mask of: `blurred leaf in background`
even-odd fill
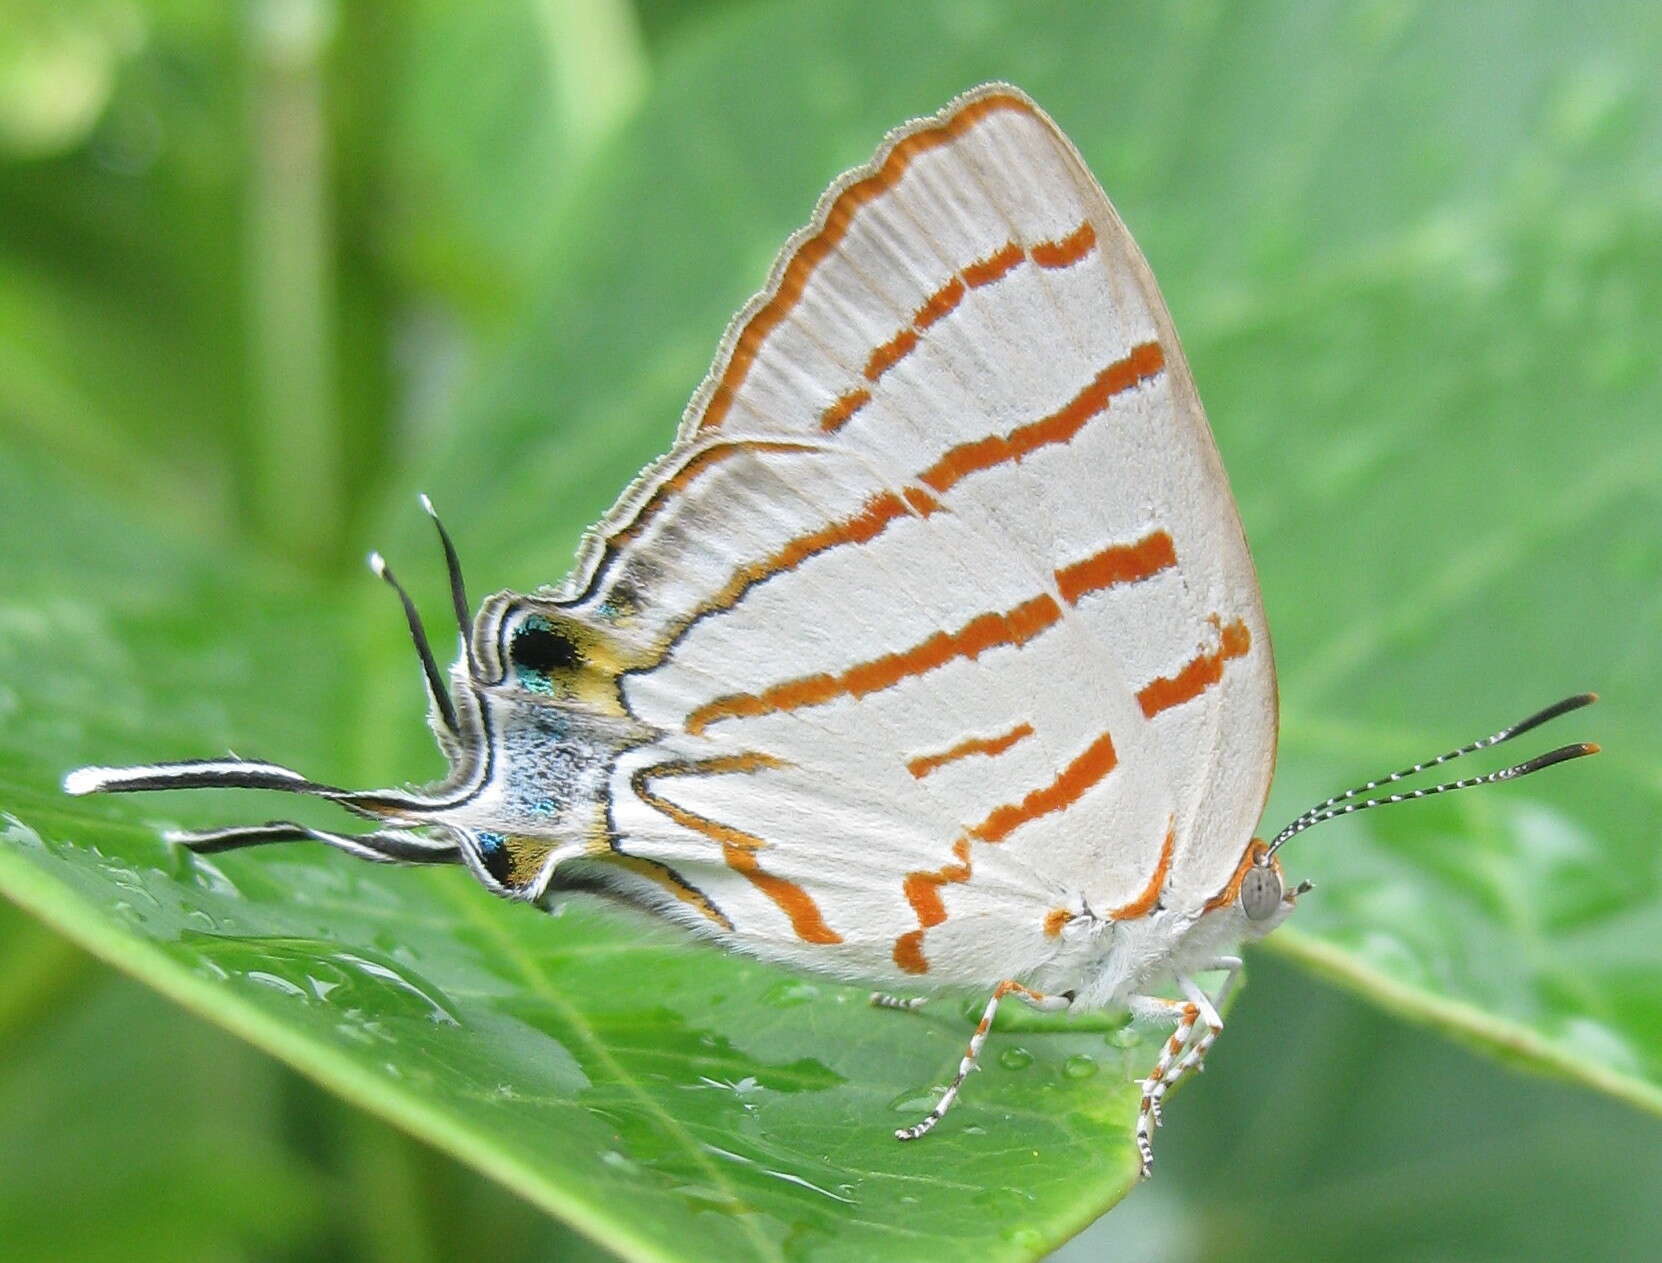
[[[1115,199],[1159,274],[1183,331],[1256,551],[1282,668],[1285,748],[1268,824],[1365,775],[1585,686],[1606,692],[1589,729],[1608,753],[1528,785],[1331,826],[1287,854],[1296,876],[1316,876],[1283,953],[1490,1058],[1456,1051],[1266,958],[1258,960],[1208,1079],[1184,1091],[1163,1137],[1161,1170],[1062,1257],[1642,1258],[1662,1225],[1662,11],[1628,5],[505,4],[0,0],[0,876],[12,893],[128,969],[638,1256],[1031,1255],[1110,1203],[1121,1168],[1102,1035],[996,1035],[1037,1062],[992,1071],[953,1138],[897,1157],[885,1140],[889,1093],[916,1092],[956,1060],[962,1025],[837,1008],[838,989],[801,985],[581,912],[538,921],[459,883],[363,870],[304,850],[193,867],[167,857],[153,824],[249,818],[232,798],[71,808],[54,791],[65,768],[83,762],[236,749],[298,761],[338,780],[399,781],[435,770],[398,621],[369,581],[344,572],[372,542],[397,557],[430,557],[411,493],[431,490],[463,543],[478,588],[558,578],[579,530],[661,448],[722,327],[829,177],[865,158],[883,131],[984,77],[1008,77],[1059,117]],[[513,1195],[209,1030],[17,914],[0,919],[0,1236],[10,1257],[449,1259],[602,1257]],[[341,973],[337,949],[456,997],[465,1027],[421,1018],[408,991]],[[794,1031],[836,1032],[837,1053],[814,1067],[788,1051]],[[1607,1095],[1509,1076],[1492,1059],[1552,1068]]]

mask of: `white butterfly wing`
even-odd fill
[[[782,254],[764,291],[736,318],[668,456],[645,473],[592,535],[561,600],[625,644],[640,667],[622,677],[623,703],[664,738],[626,753],[612,773],[609,812],[625,876],[750,951],[864,977],[927,973],[938,981],[983,982],[1038,972],[1055,953],[1067,909],[1142,916],[1155,900],[1196,909],[1227,883],[1264,803],[1273,763],[1277,717],[1273,665],[1256,580],[1224,473],[1170,321],[1144,260],[1072,145],[1029,99],[1006,85],[988,85],[892,135],[873,163],[840,179]]]

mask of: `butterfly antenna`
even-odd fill
[[[470,674],[477,679],[481,675],[473,650],[471,632],[471,607],[467,596],[458,554],[451,538],[438,515],[429,497],[423,492],[419,498],[422,507],[434,523],[444,552],[454,613]]]
[[[371,570],[388,584],[398,596],[404,611],[409,632],[421,662],[431,701],[438,710],[448,732],[459,735],[460,727],[454,705],[431,649],[420,615],[407,591],[399,582],[378,552],[371,552],[368,560]]]
[[[1361,797],[1379,788],[1400,781],[1469,754],[1503,744],[1562,715],[1597,702],[1597,694],[1590,692],[1568,697],[1486,737],[1338,794],[1303,812],[1277,834],[1260,861],[1265,864],[1288,839],[1322,822],[1355,812],[1522,777],[1566,761],[1600,752],[1594,743],[1572,743],[1498,771],[1395,794],[1371,798]]]

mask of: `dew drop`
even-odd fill
[[[1039,1230],[1029,1227],[1006,1228],[1001,1235],[1014,1246],[1023,1251],[1035,1252],[1043,1248],[1046,1239]]]
[[[1133,1025],[1128,1024],[1107,1034],[1106,1042],[1114,1047],[1124,1049],[1136,1047],[1142,1042],[1142,1035]]]
[[[244,975],[248,980],[298,999],[305,999],[309,998],[303,988],[288,979],[271,972],[262,970],[248,970]]]
[[[889,1110],[897,1112],[923,1114],[934,1106],[938,1097],[938,1092],[927,1089],[904,1092],[889,1101]]]
[[[1090,1056],[1083,1054],[1077,1054],[1067,1058],[1062,1069],[1065,1077],[1075,1080],[1082,1080],[1094,1076],[1098,1070],[1098,1065]]]
[[[1008,1048],[1002,1051],[999,1057],[999,1064],[1007,1070],[1021,1070],[1031,1066],[1034,1060],[1033,1054],[1024,1048],[1018,1046]]]
[[[775,1008],[789,1008],[799,1006],[815,999],[819,994],[819,989],[811,983],[799,979],[787,978],[775,983],[764,991],[762,995],[763,1002]]]

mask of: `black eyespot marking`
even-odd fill
[[[550,626],[540,619],[528,620],[514,635],[510,649],[510,659],[518,671],[544,676],[580,665],[582,659],[579,647],[569,635]]]
[[[497,882],[505,887],[509,884],[512,867],[512,861],[503,836],[497,833],[481,831],[478,835],[480,857],[485,868]]]

